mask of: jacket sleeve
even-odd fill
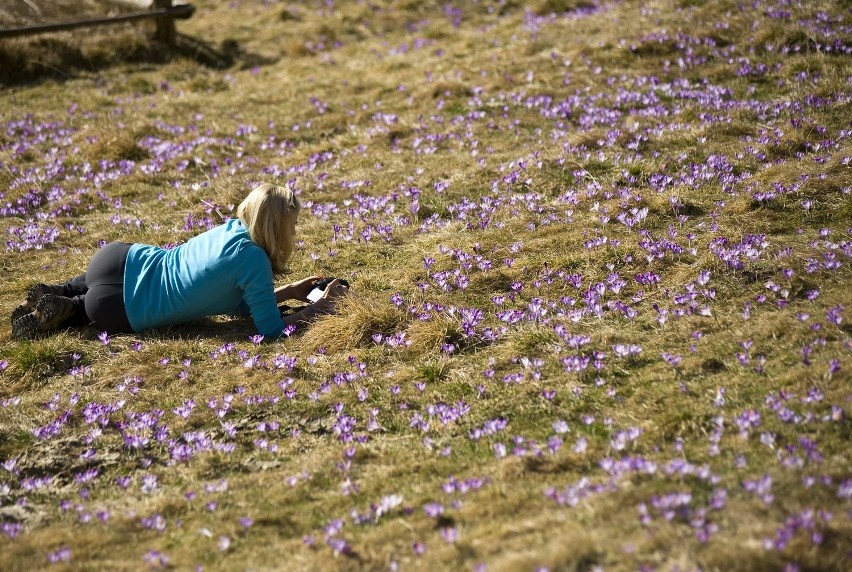
[[[268,340],[280,337],[284,328],[284,323],[281,318],[275,299],[273,276],[270,261],[263,249],[253,243],[241,251],[237,263],[236,284],[243,290],[243,302],[247,305],[258,333],[263,335]]]

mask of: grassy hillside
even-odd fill
[[[0,310],[7,317],[34,281],[56,282],[82,271],[99,246],[114,240],[174,246],[226,219],[254,183],[267,181],[294,186],[303,204],[293,278],[317,274],[347,277],[353,289],[337,313],[282,341],[255,343],[252,323],[217,317],[180,327],[108,338],[93,330],[63,332],[31,342],[12,342],[7,319],[0,333],[0,570],[321,570],[846,570],[852,551],[852,469],[850,463],[852,148],[849,2],[818,1],[591,0],[351,1],[198,0],[175,55],[152,43],[148,24],[0,41],[0,231],[5,241]],[[3,24],[29,19],[23,2],[4,13]]]

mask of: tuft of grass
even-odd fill
[[[320,349],[331,352],[350,351],[357,348],[367,347],[373,343],[372,338],[373,334],[391,335],[397,332],[405,318],[401,311],[389,302],[380,302],[353,292],[338,303],[335,314],[317,318],[314,324],[301,335],[300,340],[302,346],[309,351],[315,352]]]
[[[599,5],[593,0],[541,0],[535,4],[533,9],[538,15],[561,14],[580,9],[586,9],[595,8]]]
[[[410,344],[408,351],[413,355],[428,355],[440,352],[445,344],[452,344],[456,349],[461,350],[468,346],[468,341],[463,332],[460,320],[456,317],[442,314],[427,321],[418,321],[410,323],[406,330]]]
[[[427,361],[423,361],[417,364],[415,368],[417,375],[427,382],[432,383],[436,383],[446,380],[450,372],[448,360],[439,358]]]
[[[90,145],[86,152],[93,158],[104,158],[115,161],[125,160],[132,161],[139,161],[150,157],[149,151],[139,146],[137,137],[132,131],[119,131],[114,133],[108,138],[104,139],[100,139]]]
[[[4,393],[11,395],[45,383],[51,378],[57,375],[66,373],[68,369],[75,365],[84,365],[89,361],[75,350],[73,341],[64,336],[54,336],[18,344],[4,353],[4,357],[10,364],[8,370],[4,372],[11,382],[4,385]]]

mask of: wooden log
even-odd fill
[[[79,20],[67,22],[42,24],[6,29],[0,29],[0,39],[34,34],[68,30],[85,27],[129,22],[153,18],[162,18],[172,23],[172,38],[174,38],[174,19],[188,19],[194,14],[195,8],[192,4],[183,4],[167,8],[119,15],[119,16]]]

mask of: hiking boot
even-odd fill
[[[20,317],[12,324],[12,337],[16,340],[28,340],[36,338],[39,334],[59,327],[74,314],[74,304],[71,299],[45,292],[39,299],[33,312]]]
[[[33,313],[27,313],[13,322],[12,327],[12,339],[18,341],[35,339],[40,331],[38,327],[38,317]]]
[[[49,285],[40,283],[32,286],[28,289],[24,303],[15,308],[10,315],[12,325],[20,318],[32,312],[40,299],[46,294],[51,294],[61,296],[64,294],[64,287],[61,285]]]
[[[51,294],[57,296],[63,296],[64,292],[63,286],[58,284],[52,285],[39,283],[30,287],[27,293],[25,303],[20,306],[31,310],[36,307],[37,304],[42,297],[47,294]]]
[[[11,316],[11,323],[13,324],[20,318],[32,312],[33,308],[28,307],[23,304],[17,307],[12,311]]]

